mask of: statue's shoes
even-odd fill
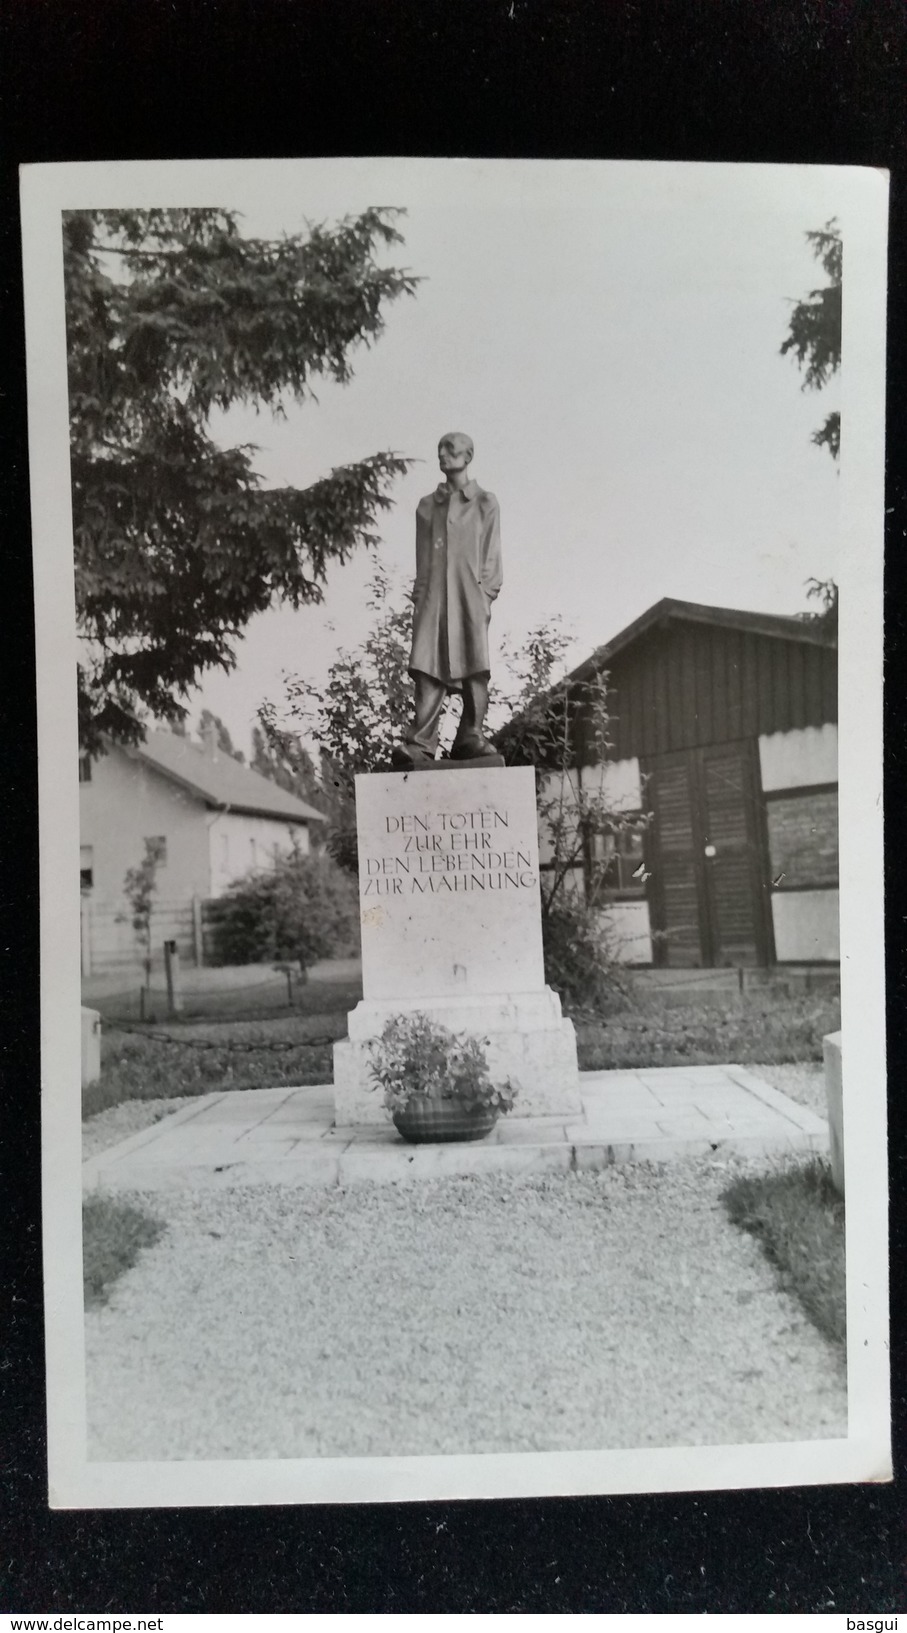
[[[450,753],[450,758],[456,760],[471,760],[492,757],[499,758],[499,751],[485,737],[465,738],[453,744]]]
[[[416,745],[405,744],[394,747],[391,754],[392,765],[413,769],[430,765],[434,763],[434,757],[429,755]]]

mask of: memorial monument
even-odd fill
[[[415,686],[415,716],[403,745],[394,750],[394,763],[411,769],[436,765],[438,730],[445,699],[451,693],[462,693],[462,713],[449,758],[455,761],[477,758],[504,764],[483,733],[490,679],[488,629],[492,605],[502,585],[499,507],[494,495],[480,488],[467,474],[474,452],[472,440],[462,432],[445,434],[438,447],[439,464],[445,480],[417,506],[413,634],[409,671]]]
[[[368,1071],[369,1045],[392,1015],[422,1011],[444,1026],[484,1038],[492,1077],[510,1077],[518,1091],[513,1116],[575,1116],[581,1112],[573,1023],[563,1018],[558,996],[544,981],[535,782],[533,767],[508,768],[484,733],[490,675],[488,637],[491,607],[502,586],[499,508],[495,497],[468,477],[474,444],[463,432],[443,436],[437,453],[444,481],[417,505],[413,636],[409,668],[415,687],[415,718],[392,754],[393,770],[355,777],[364,999],[349,1015],[349,1037],[334,1045],[335,1118],[338,1126],[385,1122],[385,1113]],[[462,695],[461,717],[449,757],[437,759],[439,724],[449,694]]]

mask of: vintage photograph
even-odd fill
[[[843,168],[619,163],[332,160],[34,167],[23,187],[39,671],[45,1022],[45,1180],[51,1500],[66,1504],[291,1501],[654,1489],[887,1477],[888,1455],[881,859],[881,613],[886,177]]]

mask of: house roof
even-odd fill
[[[199,797],[210,807],[301,824],[326,819],[316,809],[219,749],[214,754],[209,746],[171,732],[158,730],[149,732],[145,740],[132,751],[154,769]]]
[[[690,602],[664,597],[605,644],[598,648],[570,674],[569,679],[583,680],[599,670],[625,648],[652,629],[665,626],[672,622],[691,622],[738,630],[775,638],[792,639],[812,645],[827,646],[835,644],[835,639],[821,621],[796,616],[753,612]]]

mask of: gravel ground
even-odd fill
[[[755,1076],[760,1077],[776,1089],[825,1119],[828,1115],[824,1079],[824,1069],[821,1062],[806,1062],[794,1064],[755,1065],[748,1068]]]
[[[739,1443],[836,1436],[847,1433],[844,1358],[779,1287],[755,1240],[729,1224],[719,1193],[744,1164],[699,1160],[661,1166],[635,1165],[594,1174],[476,1178],[328,1190],[268,1187],[133,1197],[170,1228],[113,1290],[110,1305],[86,1316],[91,1456],[96,1459],[190,1459],[451,1453]]]
[[[182,1096],[171,1098],[161,1098],[142,1101],[128,1100],[108,1108],[83,1122],[82,1133],[82,1158],[83,1162],[152,1125],[183,1106],[189,1097]]]

